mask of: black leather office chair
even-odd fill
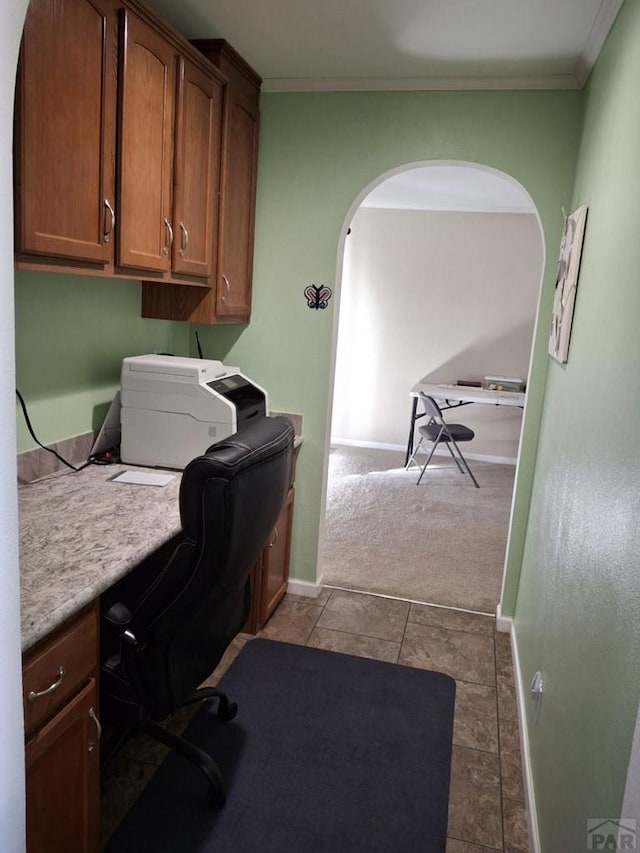
[[[222,719],[233,719],[238,708],[214,688],[197,689],[215,668],[232,639],[240,631],[248,615],[250,601],[249,574],[275,524],[292,481],[294,430],[287,419],[261,417],[190,462],[182,475],[179,498],[182,532],[155,552],[101,597],[101,692],[103,717],[127,730],[138,727],[196,763],[208,778],[214,800],[222,804],[225,798],[224,782],[212,757],[158,724],[182,706],[210,697],[219,697],[218,716]]]
[[[410,466],[419,450],[424,442],[431,442],[432,446],[423,465],[416,484],[419,485],[438,444],[443,444],[447,447],[460,472],[468,474],[476,487],[480,487],[459,447],[459,443],[470,441],[476,436],[473,430],[461,424],[453,424],[445,422],[440,409],[436,401],[424,392],[420,392],[420,396],[424,409],[424,413],[428,420],[427,424],[419,427],[420,440],[407,463],[406,468]]]

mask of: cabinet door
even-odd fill
[[[174,182],[174,226],[176,230],[172,263],[175,272],[206,276],[211,275],[217,246],[218,208],[222,123],[223,83],[205,74],[188,60],[181,58],[179,63],[178,96]]]
[[[258,121],[256,115],[237,94],[234,87],[230,86],[227,93],[226,126],[223,159],[223,171],[221,195],[221,216],[217,282],[216,314],[221,317],[231,316],[248,319],[251,309],[251,291],[253,256],[255,193],[257,166]]]
[[[99,812],[99,752],[97,740],[97,726],[93,715],[97,706],[97,693],[93,678],[54,718],[26,742],[26,791],[27,853],[51,853],[58,850],[67,853],[96,853],[98,848]]]
[[[294,490],[291,488],[263,554],[260,599],[260,610],[259,623],[261,628],[270,617],[286,592],[289,578],[289,567]]]
[[[25,23],[19,70],[16,109],[16,248],[18,252],[31,253],[104,263],[112,260],[114,187],[116,70],[116,21],[112,0],[66,0],[62,2],[31,0]]]
[[[173,143],[175,100],[176,55],[173,47],[158,33],[129,11],[124,9],[121,13],[121,93],[119,135],[119,217],[117,261],[119,265],[155,271],[170,270],[173,237],[172,206]]]

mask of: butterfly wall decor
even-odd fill
[[[304,289],[304,293],[309,309],[327,309],[328,302],[332,295],[332,291],[330,288],[323,285],[319,286],[314,284],[309,286]]]

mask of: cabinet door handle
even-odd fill
[[[187,228],[182,221],[179,224],[181,232],[182,238],[181,243],[181,247],[179,251],[180,256],[184,258],[188,245],[189,237]]]
[[[90,752],[94,751],[100,740],[102,735],[102,727],[92,706],[89,710],[89,716],[93,721],[96,727],[96,737],[95,741],[89,742],[88,751]]]
[[[56,691],[62,684],[65,672],[65,666],[60,666],[57,673],[57,679],[47,688],[41,691],[30,691],[27,698],[29,702],[33,702],[38,698],[48,695]]]
[[[167,244],[163,248],[163,253],[168,254],[172,246],[174,237],[173,230],[171,224],[167,218],[163,219],[167,230],[168,240]]]
[[[104,204],[106,208],[110,215],[110,226],[107,231],[106,224],[106,215],[105,218],[105,227],[103,237],[104,242],[108,243],[114,230],[115,226],[116,217],[115,212],[112,206],[106,197],[104,200]]]
[[[230,292],[231,288],[229,280],[225,274],[222,274],[222,278],[225,284],[226,292],[222,297],[222,302],[226,301],[226,297]]]
[[[276,527],[275,526],[273,533],[273,538],[269,545],[270,548],[274,548],[272,547],[277,543],[279,536],[278,528]]]

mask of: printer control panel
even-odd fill
[[[266,415],[265,393],[244,377],[238,374],[234,374],[206,383],[208,387],[221,396],[234,403],[238,425],[257,415]]]
[[[206,383],[211,389],[221,394],[226,395],[228,391],[242,387],[251,385],[251,383],[243,377],[239,375],[232,375],[227,377]]]

